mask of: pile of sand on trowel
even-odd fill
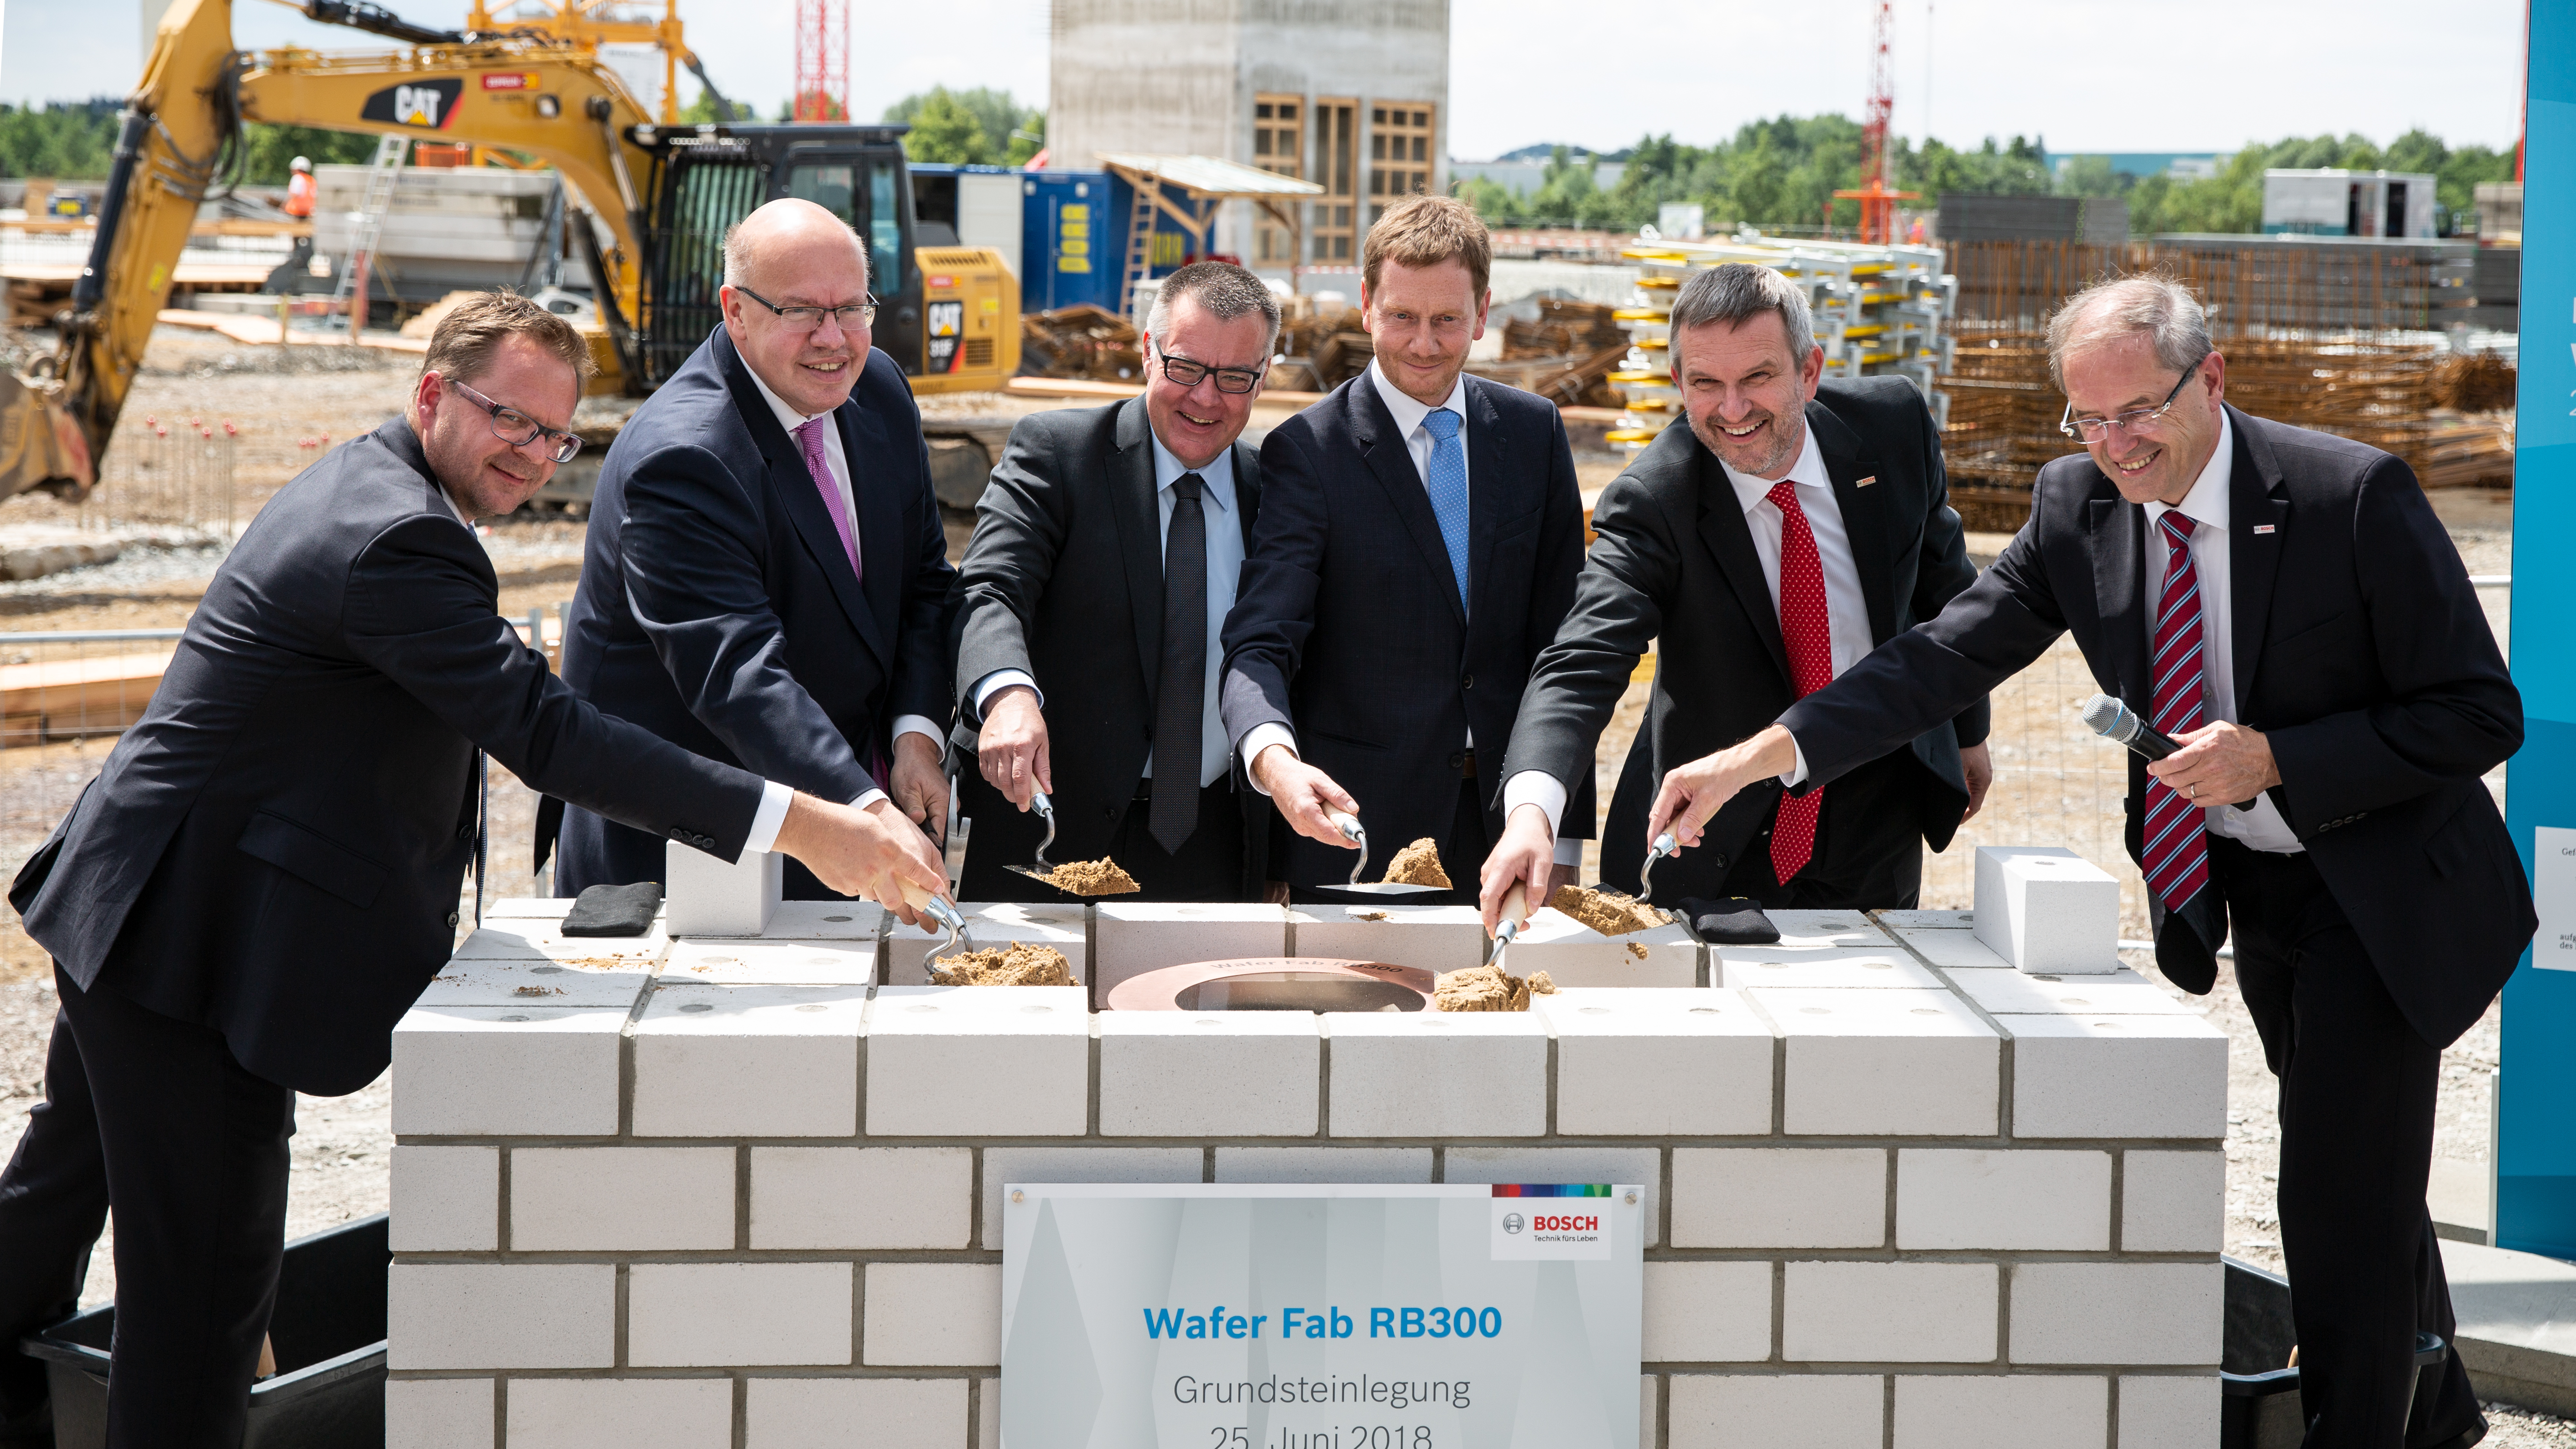
[[[1435,980],[1434,1006],[1437,1010],[1455,1012],[1527,1012],[1533,995],[1554,994],[1557,988],[1546,971],[1533,972],[1527,979],[1512,976],[1491,964],[1438,975]]]
[[[1141,886],[1109,857],[1096,861],[1071,863],[1056,867],[1045,877],[1048,883],[1071,894],[1089,897],[1140,892]]]
[[[1046,945],[1028,945],[1014,941],[1006,950],[982,949],[932,961],[929,973],[934,984],[952,986],[1078,986],[1065,955]]]
[[[1454,889],[1453,883],[1441,865],[1436,846],[1432,839],[1425,836],[1398,851],[1390,861],[1381,883],[1426,886],[1442,889]]]
[[[1565,885],[1557,888],[1546,904],[1604,936],[1616,936],[1666,925],[1669,919],[1664,912],[1623,893],[1602,888]]]

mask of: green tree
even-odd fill
[[[244,130],[245,154],[242,182],[253,185],[285,186],[293,157],[300,155],[319,165],[338,163],[363,164],[372,161],[378,142],[374,135],[310,127],[273,125],[246,122]]]
[[[994,156],[993,143],[973,113],[944,91],[934,91],[914,112],[903,145],[912,161],[966,164],[990,164]]]
[[[122,101],[101,96],[85,102],[55,103],[39,109],[0,104],[0,175],[85,180],[104,179],[110,168]]]
[[[985,88],[952,91],[943,86],[908,96],[887,107],[883,120],[915,128],[906,143],[907,153],[915,161],[1021,165],[1045,145],[1045,112],[1019,104],[1009,92]]]

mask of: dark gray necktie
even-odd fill
[[[1174,505],[1164,548],[1162,641],[1152,758],[1154,771],[1149,814],[1149,831],[1166,852],[1175,852],[1196,828],[1201,767],[1206,659],[1207,570],[1202,478],[1190,472],[1173,483]]]

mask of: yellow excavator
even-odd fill
[[[873,337],[925,393],[999,388],[1018,369],[1019,286],[996,249],[918,245],[902,126],[822,124],[676,126],[655,119],[599,55],[597,29],[517,25],[493,31],[443,31],[417,26],[366,0],[302,0],[305,15],[404,42],[402,49],[362,54],[235,50],[231,39],[231,0],[175,0],[162,19],[141,83],[128,100],[87,261],[56,324],[58,347],[22,377],[0,370],[0,498],[39,486],[76,501],[90,490],[201,205],[238,180],[247,121],[319,127],[504,149],[560,173],[577,216],[567,229],[589,265],[599,325],[594,345],[611,388],[639,396],[673,373],[718,322],[721,235],[765,200],[806,197],[840,214],[864,241],[880,310]],[[993,440],[967,424],[960,437],[931,439],[944,493],[979,488]]]

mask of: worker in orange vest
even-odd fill
[[[318,187],[309,158],[297,155],[290,163],[291,174],[284,209],[289,216],[299,219],[311,218],[318,196]]]

